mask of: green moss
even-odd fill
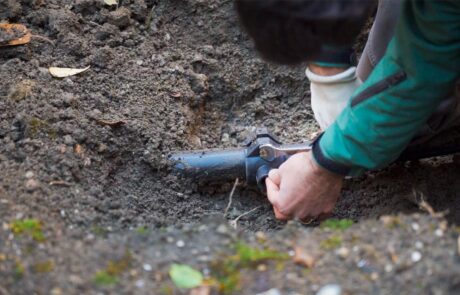
[[[97,236],[106,236],[108,232],[104,227],[98,226],[92,226],[91,228],[91,232]]]
[[[237,242],[234,246],[235,250],[235,254],[230,256],[226,256],[222,259],[213,262],[211,266],[212,271],[212,275],[218,286],[221,293],[226,294],[234,292],[240,288],[241,270],[249,268],[255,268],[261,261],[276,261],[279,263],[289,258],[288,254],[267,248],[263,249],[252,247],[242,242]]]
[[[172,286],[168,284],[164,284],[160,287],[159,292],[162,295],[172,295],[174,294],[174,290]]]
[[[49,260],[45,261],[34,264],[33,268],[36,273],[47,273],[53,271],[55,266],[53,261],[52,260]]]
[[[49,124],[45,121],[35,117],[29,120],[29,129],[32,136],[34,136],[41,132],[45,130],[49,127]]]
[[[42,230],[42,224],[39,220],[35,219],[23,219],[21,220],[16,220],[11,223],[10,227],[12,231],[15,235],[27,235],[32,237],[35,241],[40,242],[44,242],[45,238],[44,234]]]
[[[42,132],[46,133],[50,139],[55,140],[58,136],[58,131],[50,126],[50,125],[47,121],[34,117],[29,120],[28,125],[29,131],[31,136],[35,137],[37,135]]]
[[[25,271],[25,267],[23,265],[20,261],[16,261],[14,271],[14,275],[15,279],[21,279],[24,275]]]
[[[101,270],[96,273],[93,280],[95,284],[102,286],[107,286],[114,285],[118,283],[118,277],[114,275],[109,274],[107,271],[103,270]]]
[[[288,254],[273,250],[267,249],[260,249],[253,247],[241,242],[236,244],[236,251],[237,249],[236,257],[240,264],[245,267],[258,262],[268,260],[282,260],[290,258]]]
[[[129,269],[132,263],[132,256],[129,250],[126,250],[124,255],[121,259],[117,260],[109,261],[105,269],[103,270],[97,271],[93,279],[94,283],[98,285],[104,285],[108,286],[110,285],[114,285],[118,283],[118,277],[123,273]]]
[[[148,228],[144,226],[140,226],[135,229],[135,230],[137,234],[142,235],[146,235],[148,232]]]
[[[322,241],[321,240],[320,247],[325,250],[330,250],[338,248],[342,245],[342,239],[340,236],[336,235],[333,235],[328,238]]]
[[[107,273],[113,275],[117,276],[129,269],[133,259],[131,254],[127,249],[124,255],[121,259],[112,261],[109,261],[106,269]]]
[[[353,220],[347,219],[329,219],[321,223],[320,227],[323,229],[338,230],[343,231],[347,229],[353,225],[354,224]]]

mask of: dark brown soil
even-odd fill
[[[233,11],[232,0],[185,0],[179,1],[123,0],[118,8],[105,5],[99,0],[26,1],[0,0],[0,20],[24,24],[35,34],[48,38],[57,46],[36,38],[26,46],[0,48],[0,265],[0,294],[50,294],[115,293],[161,294],[158,287],[169,284],[166,270],[172,262],[190,263],[203,269],[209,261],[198,261],[197,249],[210,260],[219,255],[217,251],[231,251],[232,240],[224,239],[216,229],[224,222],[220,219],[209,222],[208,216],[222,216],[227,204],[232,182],[207,188],[170,174],[167,157],[171,151],[191,149],[226,148],[238,146],[256,127],[266,126],[287,143],[308,138],[318,130],[309,108],[309,88],[302,68],[289,68],[269,65],[258,58],[245,34],[241,31]],[[269,271],[268,275],[250,274],[238,294],[254,294],[273,287],[289,294],[296,291],[306,295],[325,283],[338,282],[353,294],[391,294],[413,283],[415,290],[437,290],[430,294],[445,294],[459,287],[455,232],[451,229],[443,236],[410,234],[399,228],[386,232],[376,218],[382,215],[418,212],[414,190],[437,210],[449,210],[448,221],[460,223],[458,195],[460,170],[458,160],[448,157],[439,160],[396,165],[385,170],[348,181],[335,213],[339,218],[350,218],[360,223],[347,232],[360,236],[366,242],[384,248],[391,240],[405,255],[413,248],[399,245],[398,241],[409,244],[423,238],[427,250],[423,257],[425,262],[402,272],[392,271],[375,281],[364,279],[351,261],[344,264],[333,252],[322,251],[327,263],[308,274],[290,264],[285,270]],[[268,202],[256,189],[238,186],[227,219],[231,220],[255,207],[259,208],[239,220],[238,226],[244,233],[240,238],[254,243],[254,231],[270,232],[269,240],[285,252],[290,247],[278,243],[294,236],[302,241],[319,240],[329,234],[320,229],[292,228],[275,220]],[[130,270],[120,276],[120,283],[111,287],[101,287],[93,282],[94,274],[112,260],[122,258],[127,248],[133,255]],[[12,234],[11,223],[26,218],[41,220],[47,241],[39,243]],[[82,74],[62,79],[53,78],[48,71],[49,66],[80,68],[90,65],[90,69]],[[411,224],[413,218],[427,231],[440,221],[429,217],[403,217],[402,224]],[[36,263],[52,261],[53,269],[45,272],[36,271]],[[178,248],[167,236],[186,241],[186,248]],[[158,276],[142,270],[143,263],[150,263]],[[296,271],[296,283],[286,283],[286,275]],[[147,227],[147,234],[139,236],[136,229]],[[241,235],[229,229],[226,234],[233,236]],[[101,120],[125,124],[101,124]],[[25,268],[18,277],[18,264]],[[418,285],[419,277],[430,277]]]

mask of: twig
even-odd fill
[[[448,214],[449,210],[447,210],[440,212],[436,212],[430,204],[426,201],[425,200],[423,193],[416,191],[418,190],[413,189],[413,193],[415,198],[415,200],[420,209],[421,209],[425,211],[432,217],[437,218],[443,218]]]
[[[53,41],[46,37],[38,35],[32,35],[30,36],[34,39],[37,39],[48,42],[49,43],[54,47],[55,47],[55,43]]]
[[[224,212],[224,219],[227,215],[228,211],[229,210],[231,206],[234,193],[237,186],[239,182],[239,180],[240,179],[236,178],[235,182],[229,196],[229,201],[227,206]]]
[[[67,182],[61,180],[57,180],[55,181],[51,181],[50,180],[49,185],[53,186],[54,185],[59,186],[63,186],[67,187],[71,186],[71,184]]]
[[[237,229],[237,223],[239,219],[253,212],[261,207],[262,206],[258,206],[254,208],[244,213],[243,213],[233,220],[232,220],[228,223],[235,229]]]

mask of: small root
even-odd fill
[[[240,218],[241,218],[255,211],[261,207],[262,206],[257,206],[259,207],[256,207],[244,213],[243,213],[233,220],[232,219],[229,223],[236,231],[237,227],[237,224]]]
[[[432,217],[438,219],[442,219],[449,213],[449,209],[441,212],[436,212],[430,204],[426,201],[423,193],[413,189],[413,193],[415,201],[415,202],[419,207],[422,210],[426,212]]]
[[[237,186],[239,182],[239,180],[240,179],[236,178],[235,182],[229,196],[229,201],[226,208],[224,212],[224,218],[226,217],[231,206],[234,193]]]

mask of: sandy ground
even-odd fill
[[[315,257],[316,266],[310,269],[294,264],[291,258],[279,262],[268,260],[240,268],[241,276],[236,287],[228,292],[238,294],[254,294],[275,288],[283,294],[313,294],[323,285],[336,282],[343,287],[343,294],[458,294],[460,287],[456,224],[460,222],[458,195],[460,170],[456,157],[394,165],[385,170],[347,181],[335,217],[352,219],[358,223],[343,232],[276,221],[266,198],[253,188],[238,185],[228,216],[223,217],[232,183],[204,187],[172,175],[166,158],[171,151],[179,150],[236,147],[257,127],[266,126],[287,143],[308,138],[317,130],[309,106],[309,88],[301,67],[291,68],[268,65],[257,57],[247,37],[239,27],[230,1],[220,0],[147,1],[141,0],[122,1],[118,8],[108,6],[97,0],[29,1],[0,0],[0,20],[25,24],[37,37],[25,46],[0,48],[0,294],[81,294],[85,293],[188,294],[173,286],[167,274],[173,262],[189,263],[211,277],[220,273],[212,266],[234,252],[236,243],[243,241],[255,247],[269,247],[290,255],[297,246]],[[441,218],[424,215],[406,215],[420,212],[417,202],[421,196],[438,211],[448,210],[448,226]],[[92,66],[86,73],[62,79],[53,78],[47,70],[51,66],[80,68]],[[109,266],[117,265],[116,282],[102,283],[96,277]],[[17,226],[26,219],[36,219],[39,234],[26,230],[21,233]],[[228,227],[227,222],[254,208],[258,209],[238,220],[238,230]],[[398,215],[389,221],[381,215]]]

